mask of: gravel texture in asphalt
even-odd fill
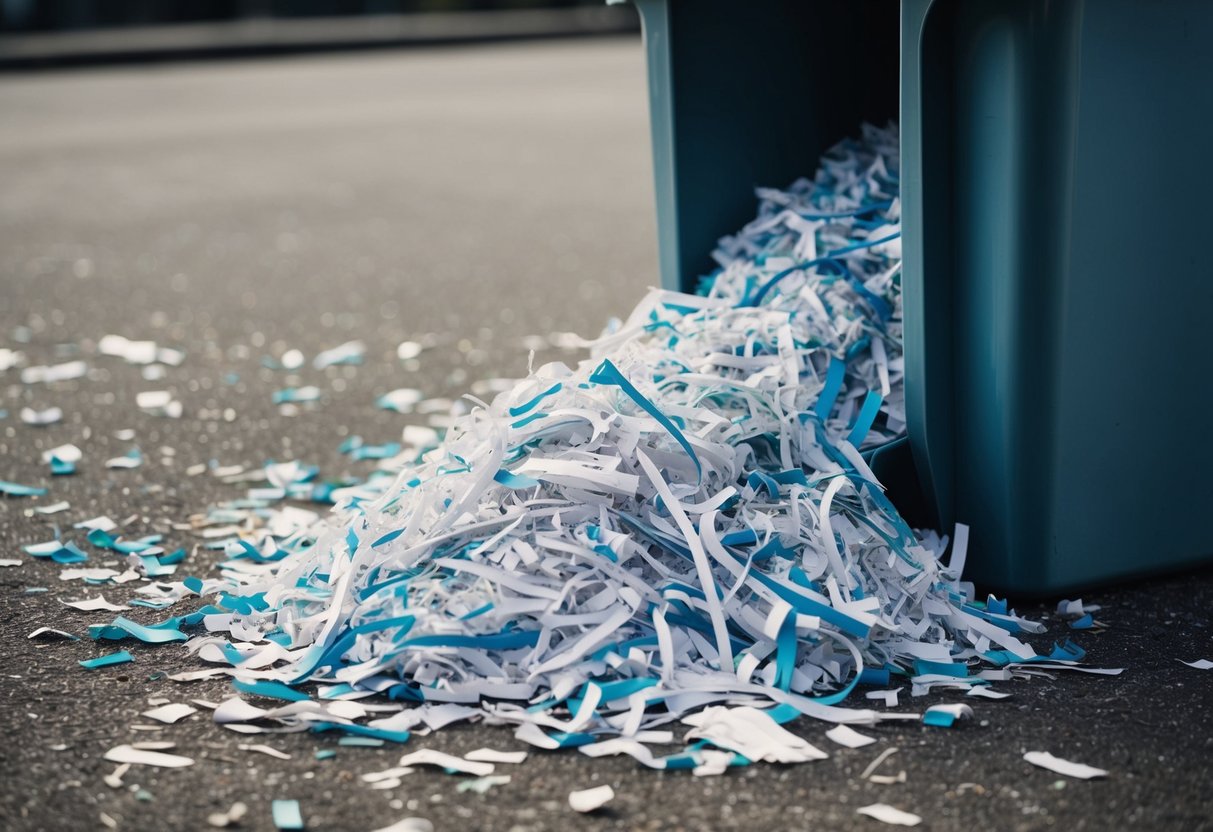
[[[487,795],[456,791],[459,778],[423,769],[392,790],[372,790],[358,775],[393,766],[400,749],[342,747],[332,733],[246,737],[213,726],[205,711],[157,731],[136,731],[149,697],[224,699],[231,690],[222,680],[180,685],[160,676],[198,665],[179,647],[130,647],[135,663],[86,672],[76,662],[115,648],[26,638],[39,625],[80,634],[113,614],[67,610],[59,601],[97,593],[19,549],[101,513],[123,522],[127,535],[166,531],[171,548],[193,542],[169,526],[243,491],[186,468],[213,460],[259,468],[268,459],[316,462],[326,477],[367,475],[373,462],[352,462],[336,449],[352,433],[376,444],[397,439],[402,425],[425,419],[375,409],[375,397],[399,386],[454,399],[480,379],[523,375],[531,347],[539,361],[578,356],[525,338],[559,331],[596,332],[610,315],[623,315],[657,279],[642,54],[638,41],[616,39],[437,51],[9,75],[0,88],[0,346],[22,350],[33,365],[83,358],[91,368],[86,378],[47,385],[22,385],[16,369],[0,374],[0,479],[50,486],[46,497],[0,500],[0,556],[23,562],[0,570],[0,738],[0,829],[103,829],[103,815],[121,829],[203,830],[207,816],[242,800],[250,809],[240,829],[271,830],[270,800],[298,799],[309,830],[372,830],[409,816],[428,818],[438,830],[687,829],[876,829],[856,808],[880,801],[920,814],[926,829],[1213,829],[1213,675],[1177,661],[1213,657],[1208,610],[1213,604],[1213,575],[1206,571],[1095,592],[1107,630],[1076,634],[1094,666],[1127,668],[1118,678],[1071,674],[998,685],[1013,696],[998,702],[969,699],[976,717],[950,730],[897,721],[866,730],[879,744],[852,751],[830,744],[823,724],[801,722],[793,727],[832,755],[828,760],[794,767],[756,765],[713,778],[648,771],[629,760],[537,751]],[[164,739],[198,762],[180,771],[134,767],[119,789],[105,784],[104,751],[123,742]],[[187,359],[157,380],[95,348],[110,332],[182,349]],[[293,347],[308,356],[356,337],[369,345],[364,365],[290,373],[261,366]],[[461,725],[408,744],[459,753],[479,747],[518,748],[508,729]],[[1111,771],[1103,780],[1073,781],[1027,765],[1021,755],[1036,749]],[[574,815],[566,803],[570,790],[612,784],[618,797],[595,816]],[[138,391],[171,389],[185,408],[177,420],[143,414],[133,403]],[[70,441],[85,451],[77,474],[51,479],[40,453]],[[320,386],[322,401],[286,416],[270,401],[273,390],[307,384]],[[899,748],[880,770],[906,782],[879,786],[858,776],[878,753]],[[20,423],[19,410],[61,406],[63,422],[40,429]],[[1050,625],[1049,641],[1072,634],[1051,611],[1054,603],[1019,606]],[[137,445],[146,457],[138,470],[107,470],[103,463]],[[395,345],[410,338],[432,345],[411,364],[397,358]],[[899,710],[916,712],[956,694],[911,699],[906,690]],[[207,574],[215,557],[199,551],[180,574]],[[260,741],[291,755],[284,761],[238,747]],[[63,499],[67,512],[43,517],[32,509]],[[112,602],[131,596],[129,584],[102,590]],[[148,622],[162,616],[147,609],[129,615]]]

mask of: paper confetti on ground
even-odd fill
[[[903,811],[889,805],[880,803],[858,808],[857,813],[874,819],[890,825],[909,826],[917,826],[923,819],[917,815]]]
[[[1082,779],[1089,779],[1106,776],[1108,772],[1104,770],[1087,765],[1068,761],[1054,756],[1049,752],[1031,751],[1024,754],[1024,760],[1033,765],[1067,776]]]
[[[875,738],[864,735],[845,725],[838,725],[826,732],[826,737],[832,741],[847,748],[860,748],[878,742]]]
[[[210,814],[207,819],[209,825],[220,828],[224,828],[234,825],[238,825],[240,820],[248,813],[248,807],[242,802],[235,802],[228,811]]]
[[[613,788],[607,785],[571,792],[568,796],[568,802],[571,808],[580,813],[588,813],[598,810],[612,800],[615,795]]]
[[[189,705],[177,703],[179,704],[166,704],[148,711],[144,711],[142,715],[151,719],[168,724],[175,723],[191,714],[196,713],[197,709]]]
[[[165,753],[161,751],[138,748],[132,745],[121,745],[108,750],[103,758],[112,762],[168,768],[176,768],[194,765],[194,760],[183,756]]]

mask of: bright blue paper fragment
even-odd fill
[[[9,496],[19,497],[28,496],[41,496],[47,494],[47,489],[33,486],[29,486],[7,481],[0,480],[0,493]]]
[[[134,662],[134,657],[127,651],[123,650],[114,653],[88,660],[80,660],[77,664],[86,669],[96,669],[125,663]]]

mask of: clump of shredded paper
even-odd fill
[[[193,638],[188,646],[236,677],[241,691],[295,701],[266,711],[235,698],[217,708],[215,720],[287,729],[334,729],[400,741],[413,728],[481,716],[517,725],[519,738],[545,748],[595,744],[593,753],[629,753],[648,766],[714,769],[755,759],[813,759],[824,754],[777,727],[800,713],[840,723],[875,723],[878,712],[838,706],[859,682],[888,687],[892,677],[908,678],[917,692],[935,685],[971,687],[1009,676],[1007,665],[1041,659],[1017,634],[1041,631],[997,602],[975,603],[941,559],[948,541],[909,528],[878,484],[863,454],[904,434],[897,130],[893,125],[832,148],[814,179],[797,181],[786,191],[761,189],[758,217],[714,252],[719,266],[695,295],[656,290],[591,346],[591,358],[572,368],[554,362],[455,419],[441,442],[405,443],[386,476],[333,493],[336,514],[320,522],[308,511],[277,519],[259,540],[229,542],[221,578],[157,586],[165,598],[195,593],[216,599],[199,613],[164,623],[169,630],[201,622],[213,635]],[[670,740],[658,726],[692,715],[693,737],[744,756],[708,750],[655,758],[642,742]],[[1048,667],[1071,665],[1081,655],[1059,647]],[[356,703],[374,691],[406,705]],[[321,682],[315,700],[295,685]]]

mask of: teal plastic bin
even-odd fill
[[[877,457],[893,497],[915,521],[947,530],[958,520],[972,526],[968,575],[984,587],[1024,595],[1050,594],[1209,561],[1213,546],[1213,443],[1202,435],[1213,408],[1207,334],[1213,307],[1213,275],[1205,251],[1213,206],[1213,47],[1213,3],[1194,0],[904,0],[638,0],[647,48],[662,276],[667,286],[688,289],[709,269],[713,242],[753,216],[755,185],[782,185],[814,171],[820,153],[867,121],[900,120],[902,137],[903,277],[909,454],[893,448]]]

